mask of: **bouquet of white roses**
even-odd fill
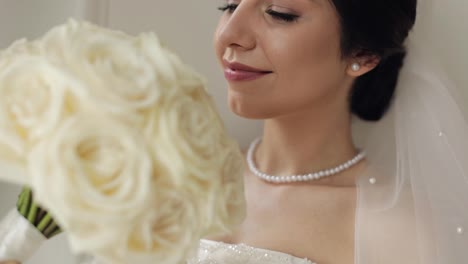
[[[66,24],[56,27],[37,40],[16,42],[0,53],[0,167],[1,179],[30,186],[38,203],[50,212],[68,236],[73,250],[92,254],[112,263],[179,263],[195,253],[201,236],[228,231],[244,217],[244,201],[242,177],[243,169],[242,156],[236,143],[228,135],[200,76],[181,62],[177,56],[161,45],[157,37],[150,32],[136,37],[83,22],[71,20]]]

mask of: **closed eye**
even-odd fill
[[[296,21],[299,17],[298,15],[291,14],[279,12],[270,9],[265,12],[269,15],[274,19],[286,22],[292,22]],[[217,8],[221,11],[223,12],[227,12],[231,14],[235,11],[238,6],[238,4],[227,4],[225,5]]]
[[[223,12],[227,12],[226,11],[231,14],[233,13],[238,6],[238,4],[227,4],[225,5],[220,7],[217,9]]]
[[[279,20],[286,22],[292,22],[296,21],[299,17],[298,15],[284,13],[278,12],[270,9],[265,12],[274,18],[274,19]]]

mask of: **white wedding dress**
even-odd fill
[[[306,258],[301,258],[277,251],[252,247],[244,244],[228,244],[221,242],[202,239],[200,242],[200,246],[198,252],[198,257],[187,260],[187,264],[317,264]]]
[[[185,264],[318,264],[306,258],[301,258],[281,252],[249,246],[244,244],[229,244],[221,242],[203,239],[201,239],[200,242],[197,256],[188,260]],[[88,260],[79,261],[79,264],[101,264],[89,257]]]
[[[281,252],[249,246],[244,244],[229,244],[221,242],[203,239],[201,239],[200,242],[197,256],[187,260],[186,264],[318,264],[306,258],[301,258]],[[88,260],[79,261],[79,264],[100,264],[95,260],[88,258]]]

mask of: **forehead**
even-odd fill
[[[317,8],[335,9],[334,1],[332,0],[287,0],[290,1],[292,3],[296,2],[297,4],[308,5]]]

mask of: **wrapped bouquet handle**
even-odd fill
[[[54,220],[51,214],[39,206],[35,201],[32,192],[30,188],[24,187],[19,197],[17,204],[17,211],[45,237],[49,239],[56,235],[60,234],[62,231],[58,225]]]
[[[49,213],[37,205],[33,198],[32,191],[28,188],[24,188],[19,197],[17,204],[17,208],[11,210],[0,224],[0,263],[16,263],[11,260],[21,261],[25,261],[30,258],[43,243],[46,240],[60,233],[61,229],[54,221]]]

